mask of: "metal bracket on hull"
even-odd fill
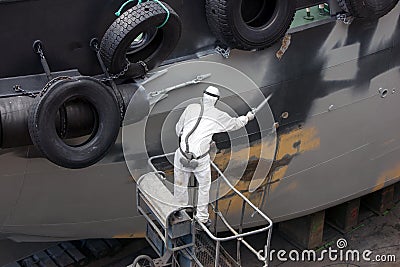
[[[39,55],[42,66],[44,71],[45,71],[47,78],[49,81],[52,80],[52,77],[50,69],[48,63],[44,54],[42,42],[40,40],[36,40],[33,44],[33,48],[35,52],[35,53]]]
[[[349,25],[353,22],[354,18],[353,17],[346,14],[338,14],[336,17],[338,21],[342,21],[344,24]]]
[[[223,48],[219,46],[218,45],[215,49],[215,51],[223,57],[227,59],[228,58],[229,58],[231,50],[229,47],[225,48]]]
[[[199,75],[195,78],[192,80],[170,87],[157,91],[149,93],[149,97],[150,105],[153,105],[160,101],[168,96],[168,93],[174,90],[176,90],[190,85],[197,84],[210,77],[211,77],[211,72],[207,74]],[[160,76],[165,73],[159,74],[156,78]]]

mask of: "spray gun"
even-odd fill
[[[272,94],[268,95],[268,97],[262,101],[259,105],[251,110],[254,115],[256,115],[267,103],[271,98],[273,94],[271,93]]]

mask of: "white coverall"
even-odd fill
[[[216,98],[205,94],[203,97],[204,112],[201,120],[198,126],[188,140],[189,144],[189,152],[193,152],[197,158],[209,151],[213,134],[218,133],[237,130],[245,126],[248,122],[248,116],[241,116],[237,118],[233,118],[225,112],[215,108]],[[198,166],[194,169],[187,168],[183,167],[179,159],[183,156],[179,148],[175,151],[174,164],[174,195],[176,199],[181,205],[188,205],[188,192],[187,187],[191,173],[194,173],[199,186],[198,189],[197,216],[201,222],[205,223],[209,217],[208,210],[209,194],[211,183],[211,176],[210,157],[208,154],[204,157],[198,160]],[[190,104],[184,111],[176,125],[176,133],[178,136],[182,133],[180,145],[183,151],[186,151],[186,146],[185,139],[187,135],[193,128],[199,117],[201,108],[200,104]]]

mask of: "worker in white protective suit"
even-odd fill
[[[180,146],[175,153],[174,164],[174,195],[177,201],[183,205],[187,205],[189,199],[187,187],[191,173],[196,177],[198,184],[197,216],[201,222],[206,224],[207,227],[211,225],[208,212],[209,193],[211,184],[211,176],[210,157],[209,152],[213,134],[218,133],[237,130],[245,126],[249,121],[254,119],[254,113],[250,110],[246,116],[242,116],[235,118],[220,110],[215,107],[220,95],[218,88],[210,85],[204,92],[201,104],[190,104],[184,111],[176,125],[176,133],[179,137]]]

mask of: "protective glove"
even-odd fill
[[[250,122],[252,120],[255,118],[255,114],[251,111],[249,111],[246,115],[246,116]]]

